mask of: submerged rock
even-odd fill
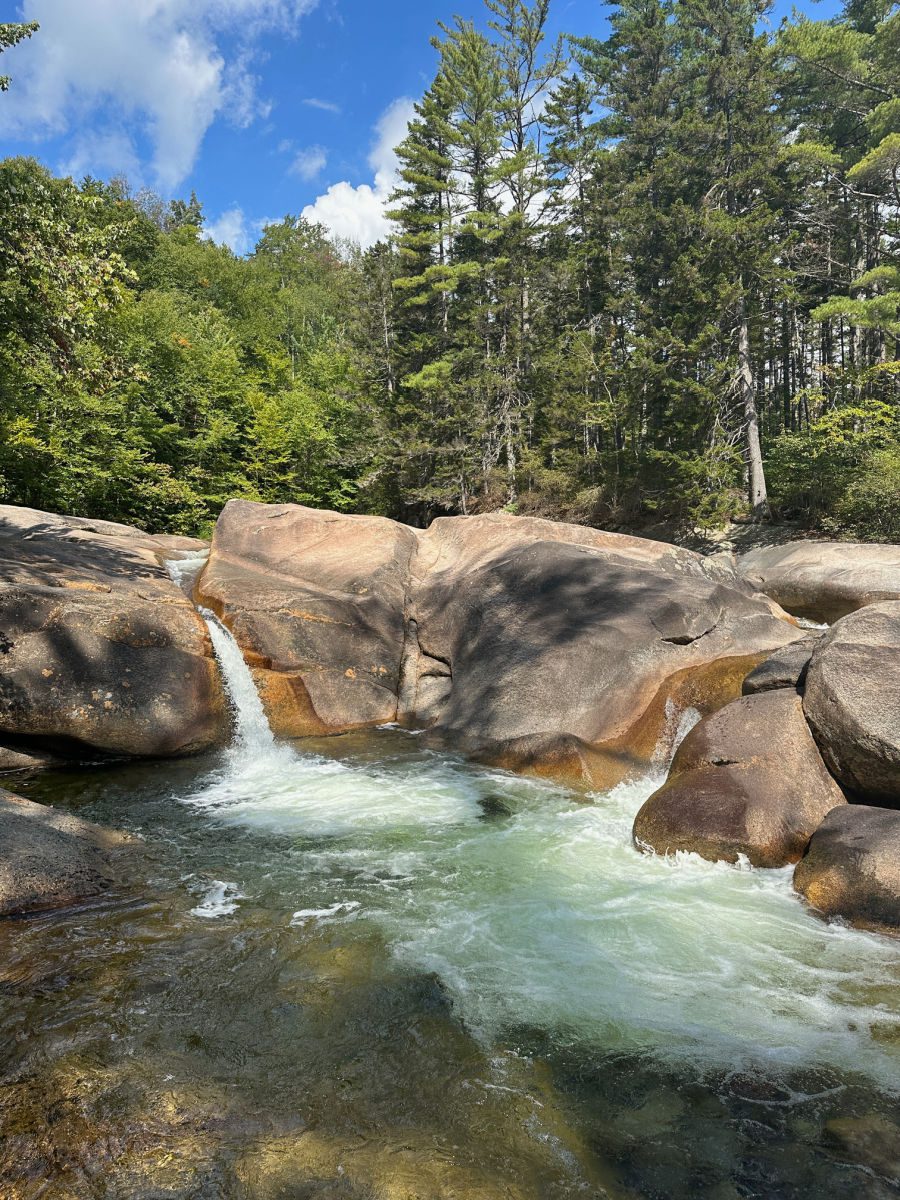
[[[131,840],[124,835],[81,820],[73,815],[31,802],[0,789],[0,917],[60,907],[97,895],[107,889],[115,878],[114,858]]]
[[[741,573],[754,587],[771,597],[794,615],[830,623],[869,604],[890,599],[900,599],[900,546],[816,541],[797,541],[784,544],[757,548],[740,556],[738,566]]]
[[[756,595],[729,568],[670,545],[558,523],[503,514],[439,519],[425,532],[379,518],[345,516],[294,506],[271,506],[232,501],[221,515],[196,595],[227,622],[252,667],[275,732],[298,735],[324,733],[394,721],[435,729],[436,736],[500,764],[608,785],[650,763],[667,718],[666,700],[707,712],[739,694],[742,679],[760,656],[803,636],[776,606]]]
[[[794,886],[824,917],[844,919],[855,926],[900,935],[900,811],[854,804],[835,809],[826,818],[811,839],[807,853],[794,872]]]
[[[228,732],[227,709],[206,627],[188,599],[170,579],[162,562],[179,552],[132,527],[0,505],[0,742],[20,753],[45,752],[80,758],[97,753],[140,756],[165,756],[200,752],[220,742]]]
[[[839,621],[816,649],[808,671],[803,708],[827,764],[841,783],[863,799],[900,807],[900,600],[867,607]]]
[[[798,860],[821,821],[836,806],[845,804],[845,797],[827,771],[803,716],[801,699],[793,691],[779,690],[739,699],[703,721],[690,732],[676,754],[666,784],[648,799],[635,819],[633,832],[637,846],[663,854],[689,850],[711,860],[736,861],[741,854],[758,867],[778,867]]]
[[[803,691],[810,661],[819,639],[815,638],[808,638],[778,650],[748,674],[743,683],[742,690],[743,695],[752,695],[773,690],[790,689],[801,692]]]

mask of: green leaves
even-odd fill
[[[0,53],[1,53],[30,37],[41,28],[37,22],[23,23],[0,23]],[[10,76],[0,76],[0,93],[9,90]]]

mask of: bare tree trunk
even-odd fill
[[[739,383],[744,415],[744,435],[748,470],[749,500],[752,516],[756,519],[765,519],[769,514],[767,491],[760,442],[755,380],[750,349],[749,318],[744,297],[740,301],[738,313],[739,327],[738,361],[739,365]]]

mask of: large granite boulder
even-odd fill
[[[0,744],[17,751],[37,750],[76,758],[100,754],[146,756],[181,755],[208,749],[228,735],[228,711],[206,626],[189,600],[169,577],[163,561],[182,552],[128,526],[57,516],[33,510],[0,506]]]
[[[812,837],[806,855],[798,864],[794,874],[794,887],[825,917],[843,919],[856,926],[896,934],[900,933],[900,811],[853,804],[836,809],[829,814]]]
[[[900,600],[867,607],[842,619],[830,630],[813,655],[807,675],[804,702],[806,716],[824,757],[834,775],[860,798],[900,807]]]
[[[84,821],[70,814],[26,800],[0,789],[0,917],[65,906],[99,894],[108,888],[116,876],[116,858],[133,840],[124,835]]]
[[[773,603],[755,594],[728,568],[667,544],[507,514],[439,519],[424,533],[380,518],[352,517],[294,506],[267,506],[237,501],[227,504],[215,531],[210,559],[197,584],[196,595],[229,625],[253,669],[275,732],[304,735],[393,721],[432,728],[435,736],[502,765],[609,784],[651,760],[674,705],[708,711],[739,695],[742,679],[762,655],[803,636]]]
[[[735,861],[744,855],[754,867],[779,867],[798,860],[821,821],[834,807],[845,804],[845,797],[827,771],[804,719],[801,698],[791,690],[775,690],[739,699],[696,725],[676,753],[667,781],[642,807],[634,823],[634,839],[639,848],[665,854],[688,850],[711,860]]]
[[[900,599],[900,546],[816,541],[797,541],[784,544],[757,548],[739,556],[738,569],[754,588],[767,594],[795,616],[831,623],[866,605],[888,599]]]
[[[803,636],[774,606],[752,593],[729,568],[668,544],[540,520],[496,514],[479,517],[438,519],[422,537],[413,567],[411,657],[418,649],[419,665],[406,673],[405,707],[420,724],[429,721],[498,766],[538,772],[583,779],[597,786],[608,786],[651,763],[672,707],[711,711],[739,694],[741,681],[763,653]],[[436,695],[431,681],[435,663],[447,664],[443,690]],[[420,682],[412,699],[412,679],[423,674],[428,687],[423,700]]]

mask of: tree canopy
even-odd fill
[[[619,0],[607,39],[547,37],[548,0],[487,0],[485,21],[447,20],[434,37],[436,67],[398,151],[401,172],[390,206],[395,235],[363,254],[334,245],[323,228],[291,215],[265,229],[252,253],[242,258],[205,238],[202,202],[132,192],[124,180],[59,180],[32,159],[0,163],[0,494],[4,500],[186,532],[204,530],[230,495],[382,513],[412,522],[500,507],[619,528],[690,528],[774,514],[861,538],[900,538],[900,9],[886,0],[850,0],[832,21],[796,17],[769,31],[769,0]],[[0,51],[32,32],[34,27],[2,25]]]

